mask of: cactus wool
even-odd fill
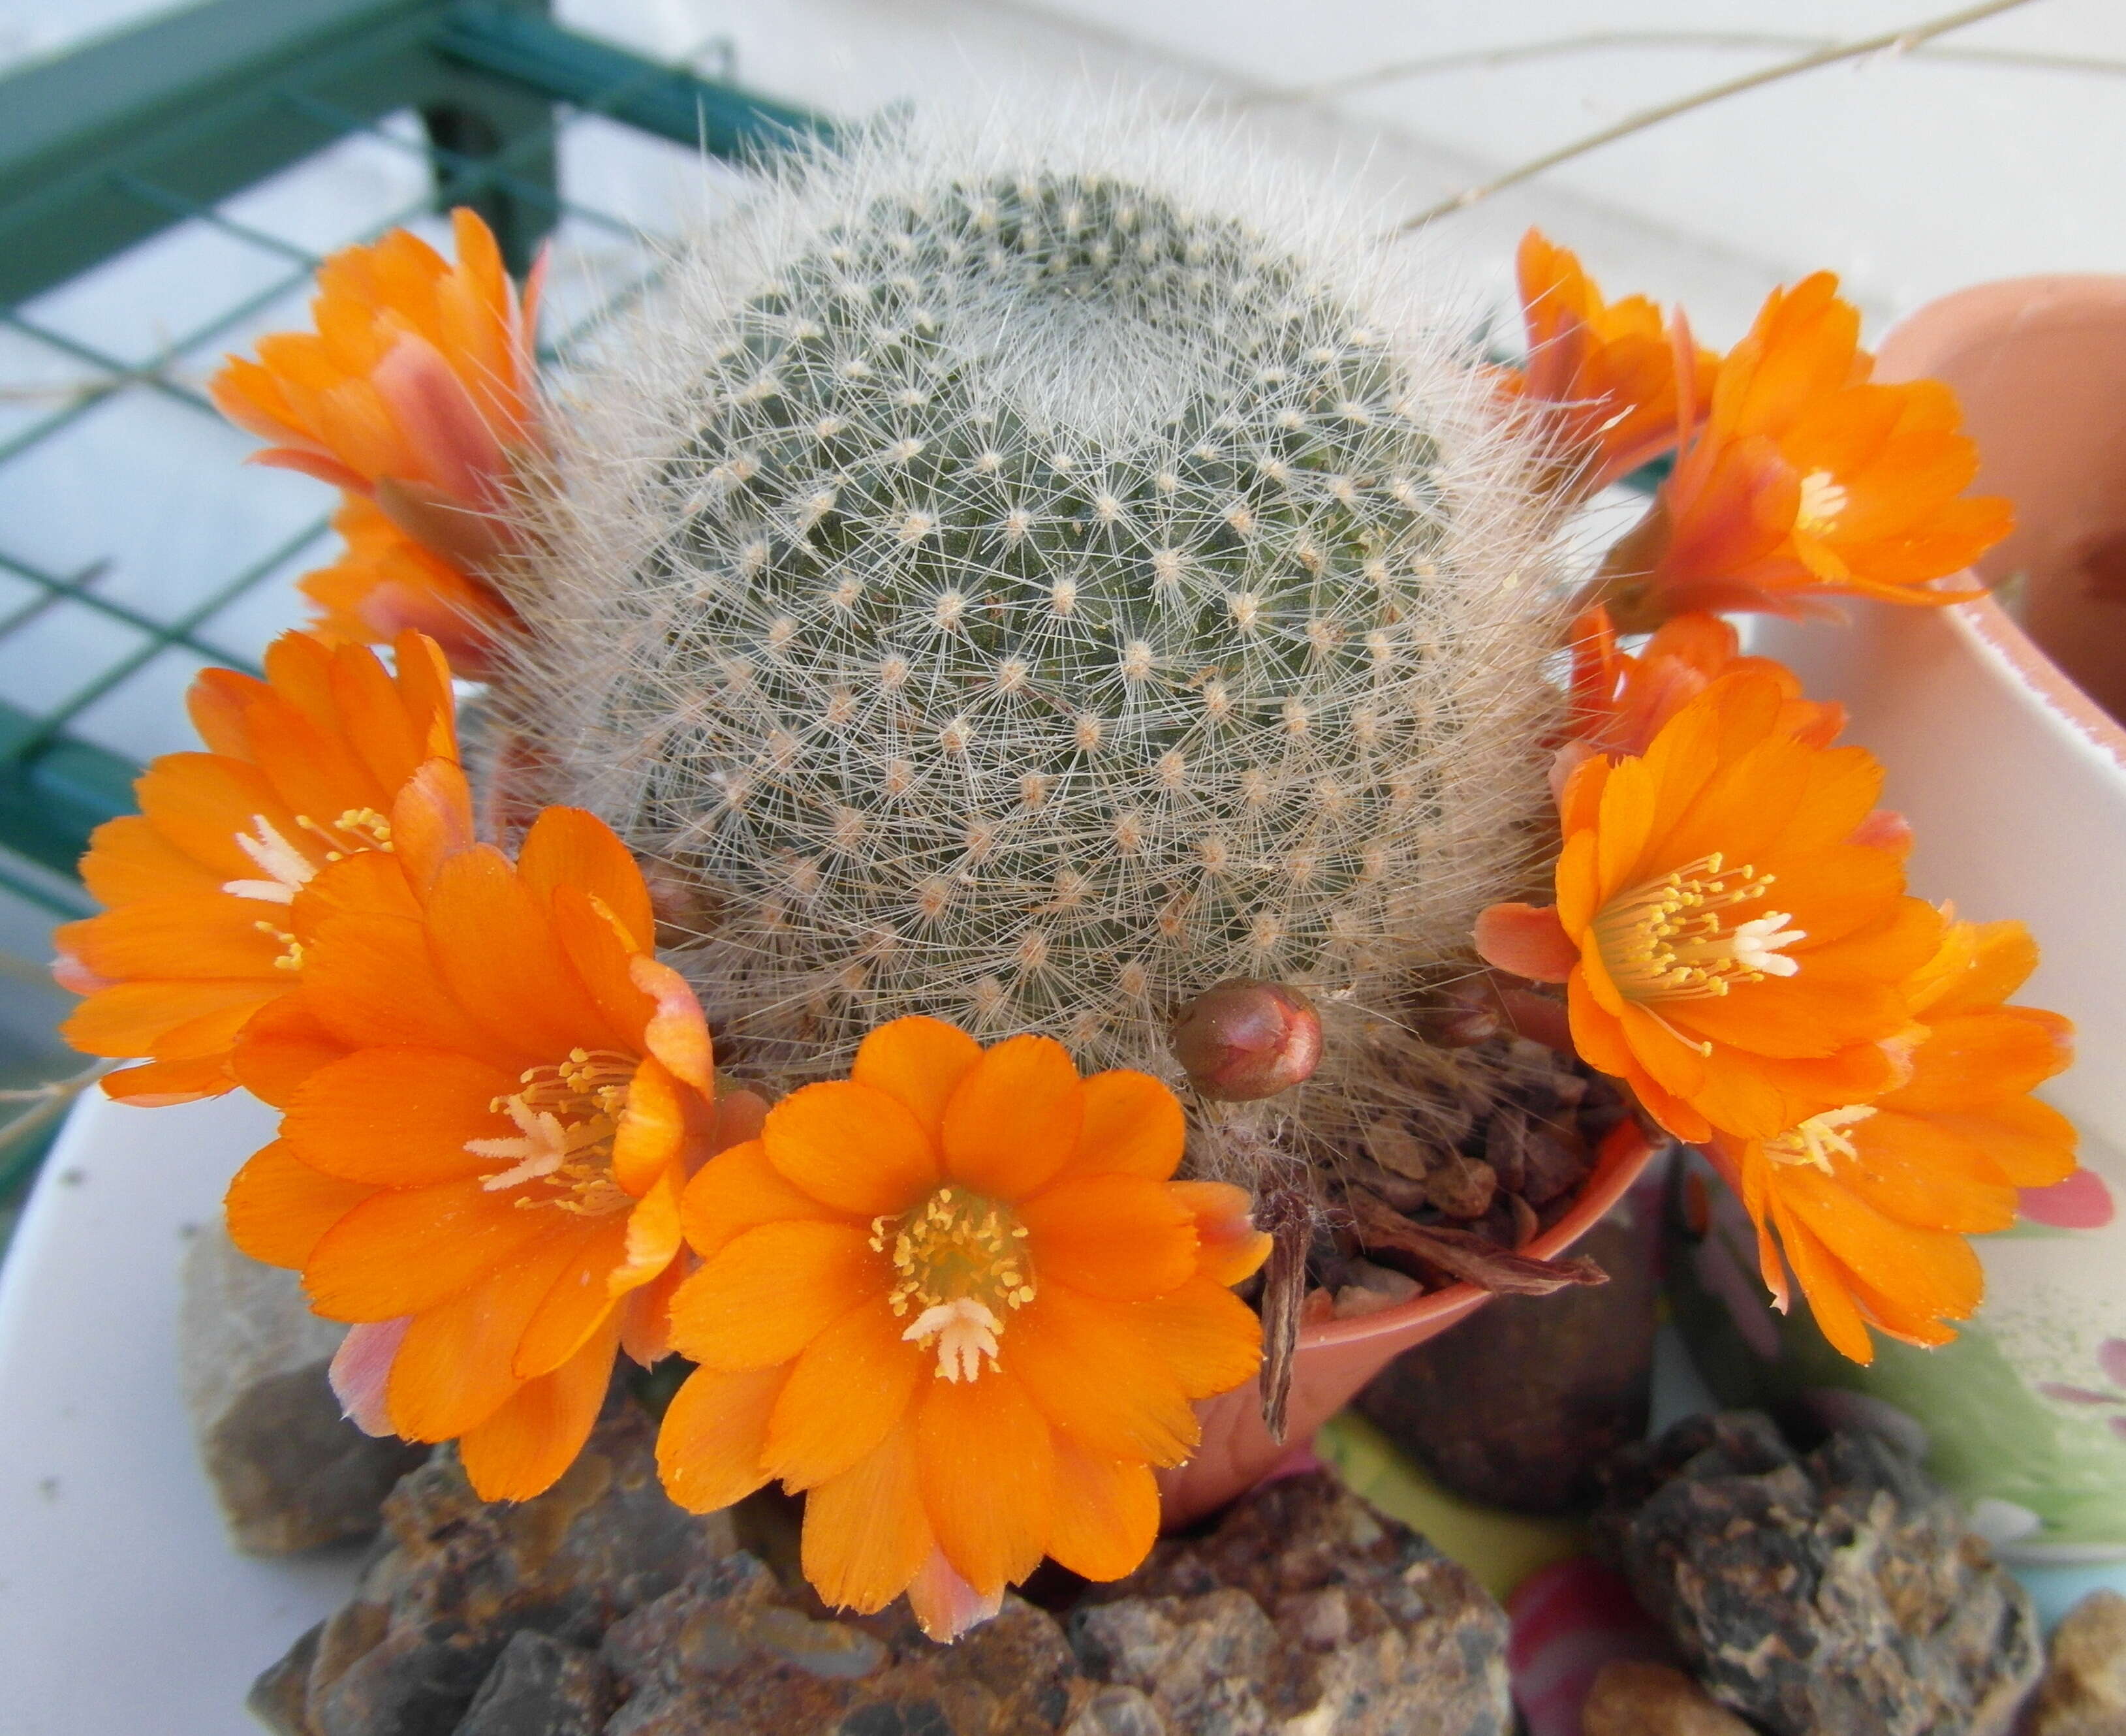
[[[562,498],[521,587],[529,631],[503,700],[553,799],[593,809],[648,860],[688,970],[739,1064],[791,1083],[842,1070],[864,1031],[896,1015],[933,1013],[984,1037],[1049,1032],[1088,1067],[1127,1065],[1180,1080],[1165,1037],[1176,1007],[1221,979],[1272,979],[1302,987],[1322,1006],[1328,1039],[1320,1072],[1275,1106],[1280,1127],[1335,1136],[1422,1061],[1403,1031],[1415,989],[1467,969],[1474,913],[1523,883],[1530,858],[1557,613],[1529,436],[1500,418],[1465,335],[1370,236],[1378,221],[1225,136],[1160,128],[1112,108],[1044,121],[908,122],[775,170],[738,217],[704,236],[571,392]]]

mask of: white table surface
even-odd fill
[[[179,1393],[175,1341],[178,1267],[187,1233],[211,1218],[233,1170],[272,1132],[272,1112],[247,1097],[148,1111],[91,1096],[78,1105],[47,1162],[0,1272],[0,1731],[9,1736],[258,1736],[241,1702],[251,1680],[305,1630],[344,1600],[353,1582],[358,1549],[280,1562],[247,1559],[232,1552],[195,1455]]]

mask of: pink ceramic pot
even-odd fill
[[[1782,1323],[1748,1295],[1753,1245],[1746,1224],[1728,1220],[1725,1254],[1709,1238],[1689,1262],[1702,1281],[1727,1269],[1727,1308],[1755,1349],[1720,1360],[1701,1337],[1692,1346],[1722,1393],[1802,1399],[1831,1422],[1860,1413],[1894,1425],[2012,1565],[2126,1562],[2126,276],[2043,276],[1982,285],[1933,303],[1888,334],[1878,371],[1887,380],[1937,377],[1954,389],[1982,459],[1977,488],[2013,500],[2018,529],[1979,565],[2003,595],[1939,611],[1854,603],[1850,625],[1763,623],[1751,646],[1789,663],[1813,697],[1843,701],[1850,716],[1845,738],[1873,750],[1887,769],[1883,801],[1912,820],[1911,889],[1975,919],[2020,918],[2041,945],[2043,962],[2016,999],[2066,1013],[2077,1026],[2077,1063],[2039,1092],[2076,1125],[2083,1170],[2058,1186],[2024,1194],[2023,1224],[1977,1240],[1988,1300],[1954,1344],[1934,1352],[1887,1343],[1867,1370],[1842,1362],[1793,1319]]]
[[[1981,920],[2015,916],[2029,923],[2045,955],[2024,998],[2076,1021],[2081,1061],[2045,1090],[2096,1147],[2084,1160],[2100,1170],[2126,1148],[2126,906],[2118,890],[2126,846],[2126,276],[2051,276],[1981,285],[1934,302],[1891,332],[1877,371],[1883,380],[1941,379],[1955,390],[1982,459],[1976,488],[2012,499],[2018,527],[1977,568],[1989,582],[2013,581],[2006,609],[1991,597],[1942,611],[1854,603],[1850,624],[1763,622],[1753,646],[1790,663],[1813,696],[1844,701],[1851,719],[1845,738],[1869,747],[1887,768],[1884,803],[1911,818],[1918,837],[1910,866],[1913,889]]]
[[[1184,1466],[1160,1474],[1164,1528],[1175,1530],[1221,1507],[1254,1485],[1352,1398],[1396,1356],[1440,1334],[1489,1300],[1489,1294],[1464,1282],[1373,1314],[1302,1328],[1295,1356],[1285,1443],[1273,1441],[1262,1421],[1259,1391],[1256,1382],[1198,1405],[1203,1436],[1197,1455]],[[1656,1148],[1628,1123],[1604,1142],[1598,1164],[1570,1211],[1524,1250],[1539,1258],[1561,1255],[1615,1205],[1642,1172]]]

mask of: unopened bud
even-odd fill
[[[1321,1059],[1322,1036],[1320,1017],[1306,995],[1286,984],[1237,979],[1217,984],[1193,999],[1177,1017],[1169,1037],[1174,1051],[1199,1092],[1207,1097],[1226,1102],[1250,1102],[1272,1097],[1310,1078]]]

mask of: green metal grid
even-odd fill
[[[582,333],[655,280],[658,235],[567,192],[561,175],[583,131],[614,125],[675,145],[673,170],[696,152],[734,162],[826,128],[817,118],[678,65],[664,65],[554,23],[546,0],[209,0],[0,78],[0,415],[12,405],[10,362],[28,356],[76,371],[58,403],[0,424],[0,488],[41,460],[78,463],[78,443],[99,413],[145,394],[230,447],[227,491],[286,489],[288,479],[234,470],[240,451],[200,387],[224,350],[245,348],[261,330],[297,326],[321,253],[467,204],[481,212],[520,276],[546,236],[604,237],[628,246],[629,269],[594,295],[579,282],[574,306],[544,335],[546,352],[563,358]],[[270,629],[222,619],[329,558],[328,498],[312,484],[295,523],[177,600],[99,591],[111,561],[92,558],[61,569],[21,547],[22,525],[0,509],[0,663],[67,611],[132,641],[60,670],[60,696],[32,705],[0,677],[0,888],[59,916],[90,908],[73,875],[92,828],[133,806],[134,758],[92,738],[95,710],[151,686],[160,658],[254,668]],[[130,356],[64,318],[67,297],[139,266],[158,243],[217,236],[245,253],[259,280]],[[313,246],[245,213],[245,201],[299,179],[351,141],[367,141],[394,158],[418,192]],[[0,1244],[83,1075],[45,1095],[17,1091],[0,1113]],[[158,752],[187,745],[173,690],[153,696]],[[0,1055],[0,1084],[25,1086],[55,1069],[50,1057]],[[124,455],[106,491],[114,521],[125,512]]]
[[[418,159],[428,182],[418,199],[334,243],[361,240],[461,203],[482,212],[518,272],[555,224],[633,239],[637,226],[568,196],[556,173],[570,130],[604,120],[730,160],[825,129],[818,118],[680,66],[666,66],[554,23],[544,0],[210,0],[0,78],[0,337],[12,335],[84,372],[64,403],[0,437],[0,472],[69,435],[111,399],[139,390],[220,423],[196,382],[225,348],[242,347],[270,311],[292,325],[320,254],[228,209],[247,192],[347,141],[363,139]],[[32,706],[0,701],[0,846],[42,867],[69,874],[94,825],[130,807],[134,763],[81,734],[81,720],[173,649],[209,663],[253,667],[259,645],[230,643],[215,620],[293,567],[327,559],[325,501],[314,517],[167,612],[98,592],[102,563],[61,572],[18,551],[0,521],[0,571],[21,599],[0,609],[0,650],[62,608],[84,609],[135,642],[88,670],[55,702]],[[45,317],[52,296],[133,250],[182,228],[215,234],[284,267],[267,282],[131,361]],[[654,277],[654,253],[640,270],[546,337],[556,352]],[[67,896],[0,861],[0,884],[57,909]]]

